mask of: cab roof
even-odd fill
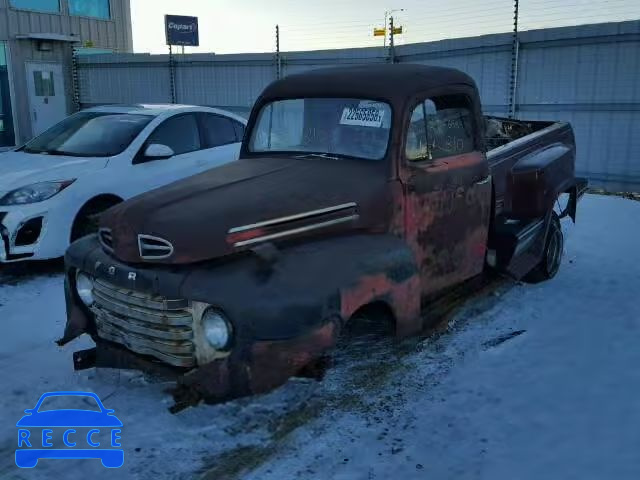
[[[189,111],[203,109],[209,110],[208,108],[191,105],[173,104],[109,104],[111,105],[106,105],[88,108],[84,111],[105,112],[112,112],[138,114],[157,116],[168,112]]]
[[[323,68],[290,75],[269,85],[263,92],[261,100],[267,101],[279,98],[306,97],[320,96],[325,97],[340,97],[385,100],[392,104],[397,103],[427,90],[454,85],[466,85],[475,89],[475,83],[470,76],[456,69],[418,64],[368,64],[355,66]]]

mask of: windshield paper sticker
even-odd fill
[[[385,111],[379,104],[366,102],[361,102],[358,107],[345,107],[340,120],[340,125],[366,126],[367,127],[381,128]]]

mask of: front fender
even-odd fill
[[[278,252],[277,259],[267,272],[261,269],[259,259],[251,255],[240,260],[216,267],[195,268],[182,285],[181,296],[215,305],[227,312],[242,339],[265,340],[283,340],[306,334],[336,316],[345,321],[362,306],[375,301],[384,301],[394,313],[399,335],[407,335],[420,329],[420,287],[417,264],[408,246],[399,238],[386,234],[369,234],[336,237],[289,247]]]

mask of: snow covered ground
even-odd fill
[[[577,227],[565,222],[566,252],[561,271],[553,281],[537,285],[505,285],[494,294],[468,302],[454,318],[448,331],[433,337],[380,346],[355,359],[339,357],[323,382],[296,379],[270,394],[217,406],[200,406],[172,416],[166,410],[171,401],[164,391],[167,385],[137,373],[110,371],[72,372],[71,352],[91,345],[86,339],[60,349],[52,342],[61,335],[65,316],[61,274],[48,274],[0,286],[0,479],[155,478],[255,479],[324,478],[346,479],[403,478],[521,480],[559,479],[600,480],[640,479],[640,287],[640,203],[615,197],[588,196],[580,203]],[[122,421],[125,464],[119,471],[107,470],[94,460],[42,460],[34,470],[19,470],[12,459],[18,441],[15,423],[45,390],[94,390]]]

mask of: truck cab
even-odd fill
[[[575,150],[571,128],[567,124],[490,119],[496,126],[499,147],[488,152],[487,123],[473,79],[456,69],[404,64],[323,69],[289,76],[270,84],[254,104],[238,161],[126,201],[103,214],[99,234],[74,243],[65,256],[68,321],[61,345],[86,332],[92,336],[97,347],[74,354],[75,368],[102,367],[158,369],[177,378],[175,396],[178,407],[204,400],[215,401],[266,391],[285,382],[330,350],[351,320],[374,308],[388,316],[398,337],[423,331],[430,298],[482,273],[487,265],[518,278],[532,274],[551,279],[559,267],[562,250],[559,216],[573,216],[584,183],[573,177]],[[554,201],[566,192],[571,200],[561,212],[553,213]]]

